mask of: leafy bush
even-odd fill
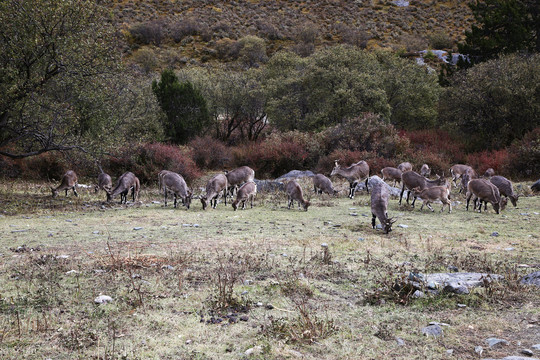
[[[447,33],[443,31],[439,31],[428,35],[429,45],[432,49],[452,49],[453,45],[453,41]]]
[[[163,40],[165,36],[164,25],[161,21],[155,20],[136,24],[129,28],[129,32],[134,43],[141,45],[148,45],[152,44],[158,46],[160,45]]]
[[[503,149],[501,150],[484,151],[475,153],[468,154],[466,158],[466,163],[474,168],[479,174],[483,174],[489,168],[493,168],[496,174],[503,174],[507,167],[509,159],[509,155],[507,149]]]
[[[115,156],[111,156],[105,160],[103,164],[105,169],[111,174],[120,175],[127,171],[133,172],[139,179],[142,183],[153,183],[157,181],[157,176],[160,171],[165,169],[176,172],[182,175],[188,184],[200,176],[200,171],[190,156],[189,151],[173,145],[168,145],[157,143],[146,143],[133,146],[129,146],[119,149]]]
[[[26,179],[56,180],[60,180],[70,166],[68,164],[63,154],[59,152],[48,152],[39,155],[26,158],[15,161],[22,177]],[[76,170],[78,176],[82,175]]]
[[[172,38],[178,44],[184,37],[189,36],[197,35],[200,31],[200,27],[199,23],[193,19],[181,19],[181,20],[171,25],[169,31]]]
[[[372,113],[366,113],[361,116],[347,120],[337,125],[328,128],[322,132],[327,152],[330,152],[337,149],[343,149],[373,152],[382,157],[390,158],[403,153],[409,144],[407,139],[399,136],[398,132],[394,127],[379,116]]]
[[[515,142],[508,148],[509,156],[507,172],[517,177],[537,179],[540,172],[540,127],[538,127],[525,135],[523,139]]]
[[[203,137],[196,137],[188,144],[191,149],[192,157],[199,168],[204,169],[222,169],[227,165],[231,158],[230,150],[224,143],[209,136],[205,136]]]
[[[266,48],[265,41],[259,37],[255,36],[248,35],[240,39],[239,42],[240,46],[239,55],[240,60],[248,67],[255,67],[260,64],[265,63],[268,59],[266,52]]]
[[[135,52],[134,53],[131,59],[132,62],[140,67],[143,72],[147,74],[157,68],[158,64],[158,60],[154,51],[150,49],[143,48]]]

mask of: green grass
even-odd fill
[[[478,359],[474,346],[487,347],[484,339],[494,336],[510,340],[510,346],[495,350],[485,349],[481,357],[500,357],[519,354],[519,349],[538,343],[538,321],[540,314],[539,290],[518,285],[518,279],[539,264],[540,197],[520,197],[518,208],[508,207],[502,214],[466,212],[462,203],[451,214],[399,207],[395,198],[391,200],[388,214],[399,218],[389,236],[372,229],[368,195],[362,193],[354,199],[311,196],[312,205],[308,212],[287,209],[284,195],[259,196],[253,209],[234,212],[230,205],[203,211],[200,202],[194,199],[191,210],[163,208],[156,190],[143,190],[138,205],[102,204],[103,196],[80,190],[81,197],[51,199],[47,186],[18,182],[0,185],[0,274],[0,358],[57,359],[89,358],[170,359],[186,358],[207,359],[243,358],[246,349],[261,346],[252,358],[277,359],[296,358],[301,354],[308,359],[446,359],[446,349],[454,349],[454,359]],[[406,305],[400,305],[388,285],[410,271],[431,272],[445,271],[450,264],[462,271],[491,271],[504,274],[505,280],[486,289],[478,289],[468,296],[441,295],[420,299],[408,299]],[[432,321],[448,323],[443,339],[423,338],[420,329]],[[113,303],[98,306],[92,301],[100,294],[112,296]],[[219,287],[233,289],[227,301],[220,297]],[[321,243],[327,243],[330,257],[324,258]],[[224,319],[221,323],[207,324],[212,317]],[[230,322],[225,316],[234,312],[237,322]],[[401,337],[407,345],[398,346],[394,338]],[[249,321],[238,320],[245,315]],[[457,304],[469,305],[458,309]]]

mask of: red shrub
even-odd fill
[[[104,162],[104,168],[112,174],[118,176],[127,171],[132,171],[143,183],[152,183],[157,181],[157,176],[160,171],[164,169],[177,172],[183,176],[188,184],[190,183],[201,175],[200,171],[193,160],[192,160],[188,151],[177,146],[157,143],[147,143],[128,147],[121,148],[116,156],[112,156]]]
[[[283,134],[273,134],[266,139],[258,142],[253,142],[238,146],[233,149],[234,166],[248,165],[256,171],[256,178],[274,177],[278,177],[291,170],[308,168],[312,160],[304,144],[293,137],[288,137]]]
[[[15,161],[20,171],[21,176],[26,179],[56,180],[60,180],[66,171],[73,167],[68,164],[64,155],[60,152],[47,152],[39,155],[21,159]],[[74,167],[73,170],[78,171]]]
[[[209,136],[202,137],[195,137],[188,145],[191,149],[192,158],[200,169],[221,169],[228,165],[231,158],[230,149],[222,142]]]
[[[472,166],[481,176],[489,168],[493,168],[496,174],[500,174],[504,172],[508,164],[509,159],[509,155],[507,149],[498,150],[486,151],[468,154],[467,157],[466,164]]]
[[[407,137],[410,141],[410,147],[415,151],[422,152],[426,151],[432,153],[442,154],[452,163],[464,162],[465,160],[464,143],[451,137],[450,134],[442,130],[436,129],[428,129],[430,130],[401,131],[400,136]]]

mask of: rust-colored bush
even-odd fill
[[[310,160],[309,153],[301,142],[291,137],[287,138],[279,134],[273,134],[264,140],[257,142],[253,142],[238,146],[233,149],[233,157],[235,166],[247,165],[253,168],[256,172],[258,178],[265,178],[269,177],[276,178],[293,169],[307,169]]]
[[[230,148],[229,148],[221,141],[213,138],[207,135],[208,136],[194,138],[188,145],[191,149],[192,158],[200,169],[221,169],[228,165],[231,158]]]
[[[112,175],[118,176],[127,171],[131,171],[144,183],[153,183],[157,181],[157,176],[160,171],[164,169],[177,172],[183,176],[188,184],[200,176],[201,174],[199,169],[193,160],[188,150],[172,145],[168,145],[157,143],[147,143],[126,147],[119,149],[116,155],[110,157],[104,161],[104,168]]]
[[[489,168],[493,168],[496,174],[503,174],[508,166],[509,156],[507,149],[487,151],[485,151],[468,154],[467,157],[466,164],[472,166],[479,174],[483,174]]]
[[[65,172],[71,167],[66,160],[65,156],[59,152],[47,152],[42,154],[17,160],[14,161],[20,172],[20,176],[25,179],[57,180],[61,179]],[[78,169],[74,169],[79,174]]]

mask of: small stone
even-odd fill
[[[425,294],[421,291],[420,290],[416,290],[412,295],[413,298],[424,298],[425,296]]]
[[[516,249],[512,247],[508,247],[508,248],[503,249],[506,251],[513,251]]]
[[[194,226],[192,227],[196,227],[196,228],[200,227],[200,225],[196,223],[192,225]]]
[[[68,275],[76,274],[80,273],[76,270],[69,270],[71,271],[68,271],[64,274]]]
[[[527,213],[520,213],[521,216],[529,216],[529,214]]]
[[[288,257],[289,256],[285,253],[280,254],[284,257]]]
[[[487,339],[486,340],[487,345],[488,343],[489,348],[498,348],[509,344],[508,341],[507,341],[503,339],[493,338],[489,338]]]
[[[359,240],[357,241],[364,241],[365,239],[361,237],[357,239]]]
[[[532,351],[529,349],[522,349],[520,352],[525,355],[529,356],[533,356],[534,355],[533,351]]]
[[[69,222],[73,222],[73,220],[71,219],[67,219],[64,221]]]
[[[244,279],[244,285],[252,285],[253,281],[253,280],[246,279],[245,281]]]
[[[262,347],[260,346],[256,346],[251,348],[247,350],[246,350],[244,354],[247,356],[256,355],[261,353],[262,351]]]
[[[443,329],[438,325],[430,325],[421,329],[423,335],[424,334],[426,336],[431,336],[438,337],[442,335],[443,333]]]
[[[328,244],[326,243],[322,243],[321,246],[323,248],[328,248]]]
[[[483,347],[481,346],[476,346],[474,349],[476,353],[479,353],[477,354],[481,355],[483,351]]]
[[[71,256],[67,255],[60,255],[56,256],[56,259],[67,259]]]
[[[247,322],[249,319],[250,318],[246,315],[244,315],[239,318],[241,322],[242,321]]]
[[[448,355],[452,355],[454,351],[453,349],[449,349],[447,350],[446,351],[447,356]]]
[[[376,224],[376,229],[382,229],[382,225],[380,224]]]
[[[142,227],[134,227],[133,230],[138,231],[138,230],[142,230],[144,228]]]
[[[296,358],[304,358],[304,354],[301,353],[301,352],[291,349],[288,350],[289,355],[290,355]]]
[[[183,227],[191,227],[191,224],[182,224]]]
[[[458,272],[459,270],[456,266],[452,265],[450,265],[446,268],[450,271],[453,272]]]
[[[540,344],[536,344],[532,346],[532,349],[536,350],[540,350]]]
[[[93,234],[99,234],[99,231],[93,231]]]
[[[395,338],[395,339],[397,343],[398,346],[404,346],[405,344],[404,340],[398,337]]]
[[[94,302],[98,304],[103,304],[108,303],[113,301],[113,300],[110,296],[104,295],[100,295],[94,299]]]
[[[427,325],[432,325],[445,326],[450,327],[450,325],[446,323],[435,322],[431,322]]]
[[[358,214],[356,213],[349,213],[350,216],[358,216]]]
[[[263,306],[263,303],[262,302],[258,302],[257,301],[256,306],[261,307]]]
[[[500,236],[498,235],[500,234],[496,231],[495,231],[491,233],[491,236],[496,237]]]
[[[185,341],[185,344],[188,345],[192,343],[192,341],[193,340],[189,339]]]
[[[241,295],[247,295],[248,293],[248,291],[246,290],[242,292]]]
[[[457,304],[458,308],[466,308],[467,306],[468,305],[462,304]]]
[[[410,226],[403,224],[399,224],[398,227],[403,228],[407,228]]]
[[[48,236],[49,237],[53,237],[54,236],[53,233],[49,233]]]
[[[266,307],[266,309],[270,310],[274,309],[274,306],[270,304],[267,304]]]
[[[173,266],[169,265],[164,265],[160,268],[166,270],[175,270],[175,268]]]

